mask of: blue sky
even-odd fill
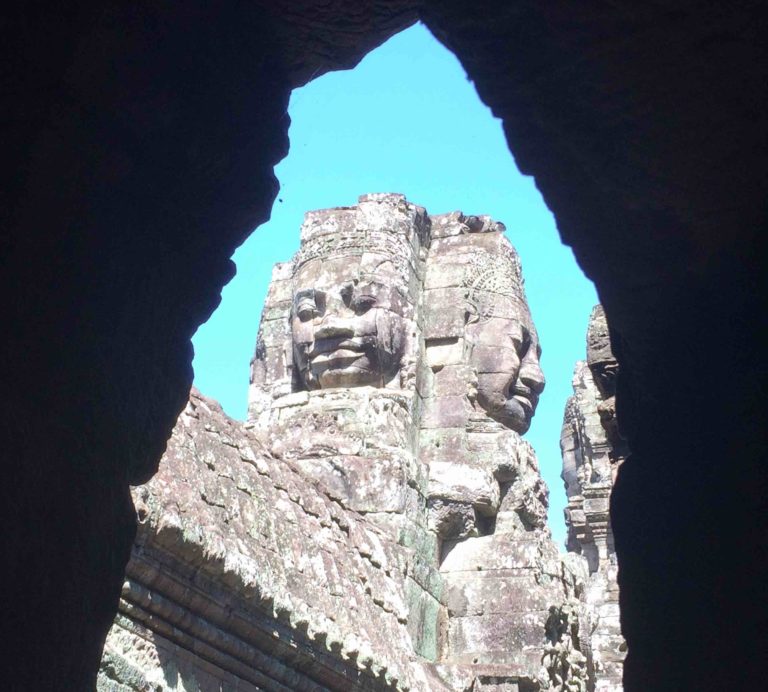
[[[537,451],[544,478],[550,489],[550,522],[555,540],[561,545],[566,535],[562,517],[565,500],[560,473],[559,437],[565,401],[570,394],[574,361],[585,358],[585,333],[590,310],[597,301],[596,292],[577,265],[569,247],[562,245],[552,216],[530,177],[521,176],[508,150],[500,123],[481,102],[457,59],[433,38],[426,28],[419,25],[402,32],[368,55],[354,70],[330,73],[294,92],[289,106],[291,151],[275,170],[281,187],[270,221],[258,228],[236,252],[237,275],[223,290],[221,306],[193,337],[195,384],[204,394],[218,400],[230,416],[243,420],[246,412],[249,362],[255,342],[262,306],[274,262],[289,260],[298,247],[300,225],[306,210],[355,204],[358,196],[368,192],[401,192],[432,214],[459,209],[471,214],[488,214],[506,224],[508,237],[521,255],[528,299],[543,349],[542,366],[548,381],[527,438]]]

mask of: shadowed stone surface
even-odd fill
[[[99,680],[101,692],[122,692],[140,679],[162,691],[193,685],[206,692],[232,685],[248,689],[362,689],[557,691],[591,689],[589,648],[583,649],[585,564],[559,556],[546,527],[547,494],[533,449],[522,438],[544,385],[538,341],[524,293],[520,261],[501,224],[458,212],[433,217],[398,194],[363,195],[357,206],[309,212],[305,217],[299,250],[292,262],[276,265],[265,305],[252,367],[248,422],[244,426],[225,417],[217,405],[194,392],[174,431],[157,477],[133,493],[141,525],[123,589],[120,613],[108,637]]]
[[[766,143],[766,9],[764,3],[612,3],[597,9],[562,1],[385,3],[362,1],[246,3],[213,8],[193,1],[178,5],[5,3],[2,81],[8,104],[4,122],[0,293],[3,297],[3,451],[9,461],[4,485],[7,653],[16,689],[82,689],[92,685],[135,528],[126,485],[151,477],[191,382],[189,337],[211,312],[233,268],[227,259],[246,235],[268,216],[276,190],[271,168],[286,152],[288,90],[325,70],[348,67],[418,14],[460,60],[483,100],[500,119],[519,167],[533,177],[586,274],[593,279],[617,337],[613,342],[621,368],[617,397],[618,418],[632,448],[612,495],[612,517],[621,571],[623,627],[631,648],[624,671],[626,690],[721,689],[762,686],[766,630],[752,596],[766,579],[757,550],[766,533],[764,454],[766,446],[766,344],[759,316],[765,314]]]

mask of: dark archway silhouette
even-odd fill
[[[621,566],[623,624],[630,648],[625,677],[627,690],[740,689],[756,682],[764,649],[757,554],[765,533],[763,451],[765,447],[764,277],[766,204],[766,15],[760,3],[747,1],[735,9],[719,3],[613,3],[593,9],[566,2],[304,2],[290,3],[78,4],[47,8],[22,4],[7,11],[3,80],[7,97],[3,229],[0,235],[5,336],[3,340],[4,562],[10,585],[3,593],[10,689],[84,689],[93,681],[104,635],[114,612],[135,525],[127,486],[150,478],[191,381],[189,337],[214,308],[233,267],[227,258],[248,233],[267,218],[278,187],[271,168],[288,150],[286,104],[291,89],[328,70],[351,67],[369,50],[419,17],[458,56],[485,102],[500,119],[521,170],[532,175],[586,274],[595,282],[612,325],[621,371],[618,414],[634,453],[622,469],[611,508]]]

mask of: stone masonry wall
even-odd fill
[[[560,557],[545,522],[548,498],[533,448],[523,439],[544,386],[538,338],[526,299],[520,260],[498,221],[456,212],[433,217],[398,194],[364,194],[357,205],[307,213],[300,248],[293,261],[275,266],[252,364],[248,422],[229,420],[218,405],[195,391],[177,424],[155,479],[133,492],[141,525],[125,580],[118,616],[108,637],[99,678],[100,692],[245,689],[264,690],[584,691],[594,689],[587,562],[575,555]]]

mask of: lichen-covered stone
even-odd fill
[[[118,617],[108,637],[99,684],[103,690],[143,689],[394,690],[576,690],[590,684],[591,652],[580,644],[588,624],[584,603],[587,566],[559,556],[546,526],[547,494],[532,447],[523,439],[544,386],[538,339],[525,296],[520,260],[499,222],[458,212],[432,217],[397,193],[360,196],[359,205],[307,213],[299,250],[293,260],[274,267],[251,369],[248,421],[244,425],[226,417],[218,405],[195,391],[178,421],[156,478],[133,493],[142,524],[127,574]]]

